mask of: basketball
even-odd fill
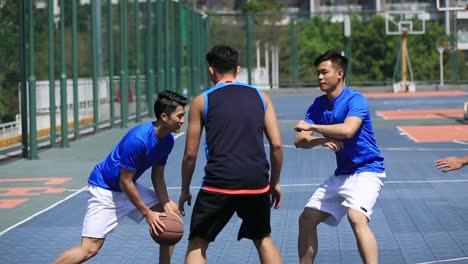
[[[182,219],[176,215],[172,213],[166,213],[166,216],[160,216],[160,218],[163,222],[165,226],[163,233],[159,234],[154,234],[150,228],[150,235],[154,241],[161,245],[174,245],[182,239],[184,228]]]

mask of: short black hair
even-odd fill
[[[206,55],[206,60],[209,66],[215,68],[220,74],[231,72],[235,73],[237,71],[238,61],[238,52],[233,48],[227,45],[214,45],[209,51]]]
[[[162,113],[167,113],[165,114],[169,115],[173,112],[174,112],[178,105],[180,105],[184,107],[187,103],[187,98],[175,92],[169,90],[165,90],[165,91],[160,92],[157,99],[154,103],[154,113],[157,120],[159,119]]]
[[[334,50],[329,50],[324,53],[315,59],[314,63],[314,67],[318,67],[320,63],[330,60],[332,63],[342,69],[344,73],[344,77],[346,75],[346,71],[348,63],[348,59],[336,51]]]

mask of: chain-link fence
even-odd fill
[[[407,62],[413,82],[421,84],[436,84],[440,83],[439,47],[444,47],[443,55],[443,76],[446,84],[468,83],[467,50],[458,49],[466,44],[464,26],[468,19],[461,19],[453,12],[447,20],[445,12],[432,11],[416,11],[410,14],[401,10],[401,18],[389,18],[387,13],[364,12],[358,13],[311,13],[227,14],[213,14],[209,16],[210,43],[228,43],[239,49],[241,56],[241,65],[252,70],[251,77],[255,83],[258,73],[264,72],[269,79],[270,86],[274,86],[272,79],[277,77],[279,87],[306,87],[317,86],[313,61],[317,56],[329,49],[339,50],[351,60],[347,72],[347,84],[359,86],[386,85],[391,86],[394,82],[402,79],[402,32],[406,30]],[[385,26],[389,23],[394,26],[393,32],[400,30],[400,34],[388,34]],[[345,25],[348,21],[348,36],[345,36]],[[279,69],[277,73],[273,72],[275,68]],[[278,60],[271,60],[277,56]]]
[[[28,0],[24,1],[7,1],[0,6],[0,105],[1,131],[9,131],[0,135],[0,154],[21,149],[24,157],[37,158],[37,147],[42,144],[68,146],[68,139],[78,139],[82,133],[94,132],[105,127],[126,126],[130,118],[138,121],[145,116],[153,117],[153,103],[158,92],[168,89],[192,97],[209,85],[204,57],[199,54],[207,50],[207,30],[206,16],[176,1],[155,0],[139,1],[115,1],[107,0],[79,1],[38,1]],[[18,133],[13,137],[10,133],[13,129]]]

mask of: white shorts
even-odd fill
[[[373,211],[373,207],[383,186],[386,175],[385,172],[381,173],[369,172],[363,172],[350,175],[331,176],[323,182],[320,186],[309,199],[305,207],[312,208],[331,214],[324,222],[329,225],[334,226],[338,225],[342,218],[347,212],[348,208],[352,208],[364,214],[370,221],[370,217]]]
[[[130,201],[125,193],[112,191],[92,185],[88,185],[88,193],[89,197],[87,210],[84,218],[82,230],[82,237],[103,238],[117,226],[119,222],[123,217],[127,216],[139,223],[144,217],[134,205]],[[149,208],[159,203],[159,200],[154,190],[144,186],[134,183],[141,198]]]

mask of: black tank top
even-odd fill
[[[221,83],[204,92],[204,121],[206,141],[205,148],[207,161],[202,188],[223,193],[233,193],[229,190],[240,190],[236,193],[256,193],[255,190],[264,190],[269,187],[269,164],[266,156],[264,144],[264,125],[266,105],[263,96],[257,88],[238,82]]]

